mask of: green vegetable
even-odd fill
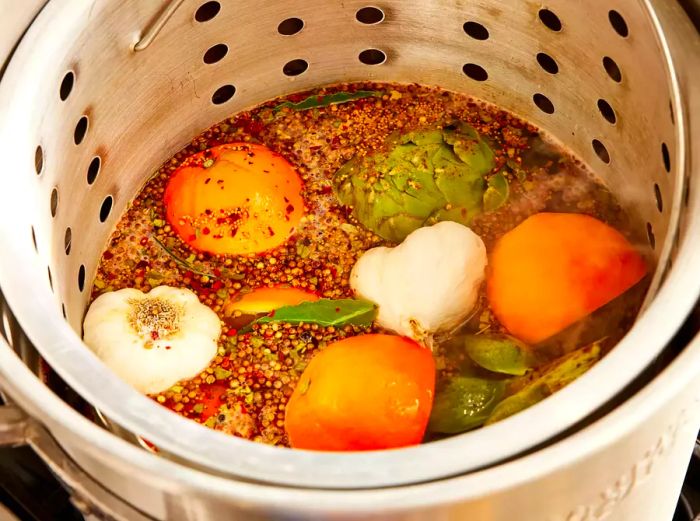
[[[296,103],[290,101],[286,101],[274,107],[273,111],[276,112],[284,108],[289,108],[295,110],[305,110],[328,106],[334,104],[340,104],[359,99],[370,97],[381,97],[383,93],[379,91],[361,91],[351,92],[341,92],[325,95],[312,95],[301,101]]]
[[[500,172],[499,172],[488,179],[488,186],[483,196],[483,203],[484,211],[493,211],[504,205],[508,199],[509,193],[509,185],[505,176]]]
[[[476,335],[467,335],[464,340],[464,346],[470,358],[478,365],[490,371],[511,375],[522,376],[534,365],[534,357],[525,345],[510,337],[492,337]]]
[[[458,376],[449,379],[436,393],[428,426],[429,430],[436,433],[453,434],[463,432],[478,427],[484,423],[504,393],[505,382],[472,377]]]
[[[333,180],[335,192],[342,204],[352,207],[355,217],[366,227],[380,236],[393,242],[399,242],[417,228],[445,220],[467,224],[481,211],[485,185],[484,177],[495,165],[493,151],[472,127],[462,123],[443,128],[391,135],[383,150],[366,156],[357,156],[346,163],[336,172]]]
[[[364,325],[370,325],[377,316],[377,306],[373,303],[365,300],[347,299],[334,300],[322,299],[314,302],[304,302],[297,305],[281,307],[270,314],[259,318],[244,328],[241,332],[244,333],[250,330],[255,323],[284,322],[293,324],[308,323],[313,323],[325,326]]]
[[[491,424],[506,418],[535,404],[569,384],[590,369],[601,358],[601,348],[597,342],[589,346],[579,349],[555,361],[536,373],[523,377],[522,382],[514,382],[515,388],[520,387],[519,391],[502,401],[492,412],[486,423]]]

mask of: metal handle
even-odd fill
[[[141,38],[134,46],[133,50],[136,52],[141,51],[148,47],[153,41],[184,0],[171,0],[152,23],[144,32]]]
[[[7,404],[0,407],[0,446],[18,446],[27,444],[27,437],[29,422],[29,418],[26,413],[13,404]]]

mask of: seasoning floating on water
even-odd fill
[[[474,139],[460,140],[456,128],[448,128],[453,121],[468,125],[491,154],[483,164],[484,168],[468,187],[446,181],[444,172],[437,172],[437,190],[426,190],[413,171],[408,177],[367,171],[368,176],[349,176],[359,183],[371,182],[375,194],[431,194],[445,198],[430,208],[421,207],[422,199],[409,200],[409,215],[420,215],[421,223],[432,224],[433,220],[460,220],[481,237],[489,254],[500,237],[531,215],[541,212],[584,212],[623,231],[630,229],[623,211],[604,187],[560,150],[548,144],[533,127],[511,115],[461,95],[427,87],[368,83],[330,87],[291,95],[231,117],[204,132],[162,166],[141,191],[118,224],[99,265],[92,296],[128,287],[145,292],[161,285],[192,289],[200,302],[216,312],[221,328],[212,362],[197,374],[153,395],[154,400],[190,419],[239,437],[270,444],[289,445],[284,421],[287,404],[302,374],[315,355],[337,341],[363,334],[386,332],[370,321],[372,310],[360,324],[319,325],[316,315],[296,316],[311,322],[289,323],[274,315],[243,330],[262,313],[306,301],[269,300],[266,306],[254,308],[248,306],[264,293],[285,287],[287,296],[314,295],[308,299],[341,300],[355,297],[349,281],[355,263],[365,251],[380,246],[395,246],[381,236],[387,225],[373,226],[395,211],[387,206],[407,202],[389,197],[382,203],[380,219],[359,219],[355,204],[337,198],[338,179],[334,174],[345,165],[384,153],[397,136],[437,135],[457,158]],[[231,188],[230,178],[215,178],[220,159],[210,150],[225,144],[263,146],[289,163],[299,177],[305,214],[286,234],[260,226],[263,236],[284,239],[261,252],[240,254],[205,251],[197,245],[216,231],[196,215],[183,215],[183,224],[169,218],[162,196],[176,171],[190,166],[207,173],[201,182],[223,195]],[[447,350],[449,340],[437,338],[435,354],[439,387],[453,377],[511,379],[474,363],[464,348]],[[483,291],[468,322],[455,332],[495,336],[506,333],[490,309]],[[601,334],[619,338],[634,317],[640,298],[610,303],[627,309],[615,331],[585,321],[579,326],[605,329]],[[538,345],[538,367],[577,347],[572,333],[564,343]],[[253,214],[243,204],[224,209],[234,221],[227,231],[243,230],[237,223]],[[433,155],[403,156],[414,170]],[[277,217],[301,210],[288,196]],[[413,181],[407,189],[399,181],[403,178]],[[423,146],[410,140],[398,146]],[[182,232],[186,224],[192,227],[190,235]],[[400,185],[385,190],[384,182]],[[304,395],[314,392],[311,382]],[[462,209],[470,210],[463,221]],[[363,185],[352,189],[362,193]]]

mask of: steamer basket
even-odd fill
[[[269,2],[172,0],[168,2],[50,0],[33,23],[13,56],[0,86],[0,154],[6,159],[0,194],[0,286],[8,305],[6,331],[17,321],[13,338],[26,336],[41,356],[83,399],[109,417],[118,430],[146,438],[159,447],[163,458],[234,480],[330,489],[373,488],[437,480],[491,466],[571,433],[618,396],[659,357],[698,298],[700,254],[696,239],[700,231],[700,198],[688,187],[699,178],[698,39],[675,3],[648,0],[550,1],[546,5],[526,0],[383,2],[309,0]],[[362,454],[323,454],[269,447],[226,436],[179,417],[137,393],[103,366],[80,341],[81,323],[99,256],[118,218],[152,172],[195,135],[226,116],[276,96],[326,84],[363,80],[424,83],[468,93],[511,111],[544,129],[591,167],[637,218],[657,266],[644,308],[634,328],[608,356],[578,381],[533,408],[488,428],[413,448]],[[215,64],[205,64],[202,55],[217,43],[229,47],[226,56]],[[37,369],[37,357],[27,342],[13,341],[28,366]],[[487,29],[488,38],[470,36],[466,22],[475,22]],[[65,448],[87,467],[83,451],[74,440]],[[11,372],[3,366],[5,386],[18,392]],[[286,34],[293,18],[303,21],[299,32]],[[38,414],[33,398],[28,400],[33,414]],[[145,463],[155,457],[141,450]],[[697,414],[692,414],[691,427],[697,428]]]

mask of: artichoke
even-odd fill
[[[356,156],[341,167],[334,176],[334,189],[341,203],[353,208],[353,213],[359,222],[378,235],[392,242],[400,242],[410,233],[420,227],[447,220],[468,225],[474,216],[482,211],[482,202],[486,184],[484,178],[495,166],[493,151],[473,128],[463,122],[440,129],[424,130],[390,136],[383,150],[362,157]]]

